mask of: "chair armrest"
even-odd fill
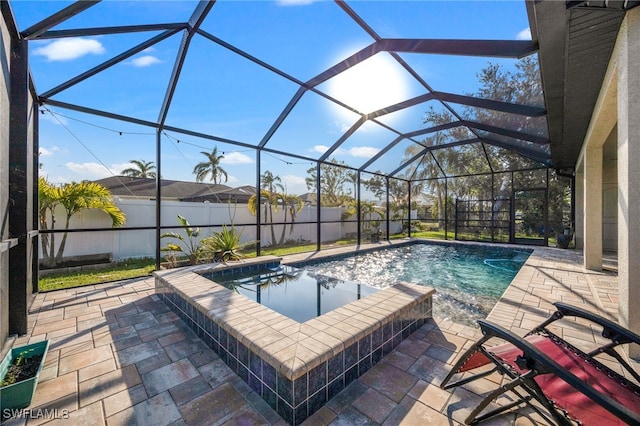
[[[606,338],[614,341],[619,344],[632,343],[640,344],[640,336],[614,322],[586,310],[560,302],[555,302],[554,305],[563,316],[571,316],[583,318],[600,325],[603,327],[602,335]]]
[[[555,375],[567,383],[575,389],[588,397],[622,420],[630,424],[640,424],[640,415],[635,413],[615,400],[597,391],[560,365],[533,345],[522,338],[498,325],[485,320],[477,320],[478,323],[484,335],[498,338],[507,341],[523,351],[523,357],[527,364],[527,369],[542,374],[550,373]]]

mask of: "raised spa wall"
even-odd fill
[[[367,371],[411,333],[423,325],[432,314],[432,288],[402,282],[303,323],[299,323],[226,288],[200,275],[204,273],[249,272],[263,268],[278,267],[281,258],[265,256],[259,258],[225,264],[204,265],[154,272],[156,292],[169,307],[189,325],[203,341],[217,353],[240,377],[290,424],[298,425],[352,382]]]

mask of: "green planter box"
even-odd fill
[[[8,352],[0,364],[0,378],[4,378],[7,372],[14,359],[24,352],[29,350],[28,357],[43,355],[39,367],[35,376],[29,379],[18,382],[4,387],[0,387],[0,406],[3,409],[13,409],[24,408],[30,405],[31,401],[36,389],[38,379],[44,363],[49,346],[49,339],[41,342],[15,348]]]

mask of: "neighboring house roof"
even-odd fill
[[[256,193],[255,188],[249,185],[234,188],[228,187],[213,193],[208,190],[180,198],[181,201],[201,202],[204,201],[224,201],[222,202],[233,201],[239,203],[248,203],[249,199]],[[217,185],[221,187],[225,185]]]
[[[226,202],[230,200],[241,203],[246,203],[255,192],[252,186],[243,186],[236,188],[232,188],[226,185],[191,182],[161,179],[161,198],[171,198],[183,201],[201,202],[205,201],[218,202]],[[123,176],[113,176],[95,181],[109,190],[113,196],[144,198],[156,198],[156,184],[155,179]]]
[[[309,192],[304,194],[300,195],[300,199],[301,198],[303,202],[308,203],[312,205],[316,205],[317,203],[317,195],[318,194]]]

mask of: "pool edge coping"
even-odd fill
[[[253,266],[283,260],[275,256],[263,256],[227,264],[211,264],[157,271],[153,273],[154,277],[185,299],[191,300],[200,313],[219,323],[224,330],[268,362],[273,367],[290,380],[294,380],[359,340],[367,334],[402,316],[406,316],[415,307],[435,293],[433,288],[405,282],[401,282],[303,323],[299,323],[232,291],[200,274],[213,271],[242,266]]]

